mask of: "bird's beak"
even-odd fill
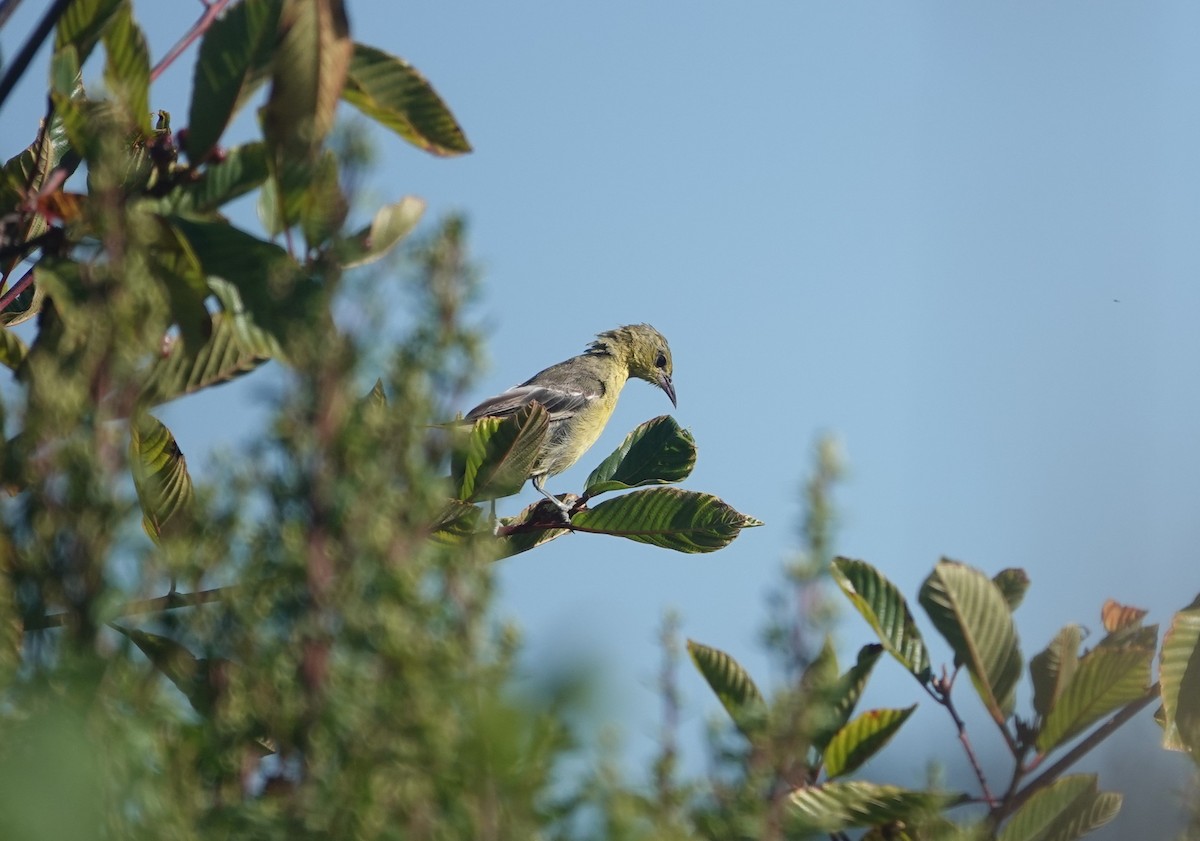
[[[677,408],[676,394],[671,377],[665,374],[660,374],[658,381],[658,385],[667,395],[672,402],[673,406]]]

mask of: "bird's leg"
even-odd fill
[[[544,487],[544,483],[546,478],[546,474],[542,474],[533,478],[532,483],[536,490],[544,496],[557,507],[565,523],[570,523],[570,513],[571,507],[549,493]]]

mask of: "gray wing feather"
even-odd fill
[[[521,385],[510,389],[484,401],[467,413],[466,419],[471,420],[488,416],[504,416],[512,414],[534,401],[542,404],[550,414],[551,421],[561,421],[573,416],[581,409],[597,398],[598,394],[541,385]]]

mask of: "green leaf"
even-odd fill
[[[996,722],[1002,724],[1012,712],[1016,687],[1022,668],[1022,659],[1016,632],[1008,605],[999,588],[980,571],[960,563],[943,559],[925,581],[920,591],[919,600],[934,624],[967,668],[978,694]]]
[[[165,215],[175,214],[204,216],[212,213],[225,204],[261,186],[266,180],[268,173],[265,144],[258,142],[252,142],[230,149],[221,160],[206,163],[198,174],[198,178],[175,187],[167,196],[160,201],[161,212]]]
[[[431,537],[441,543],[453,545],[461,542],[477,532],[479,527],[478,523],[482,512],[478,506],[457,500],[449,500],[432,525]]]
[[[1020,605],[1030,585],[1030,581],[1024,570],[1019,568],[1006,568],[995,575],[992,580],[1001,592],[1010,611],[1014,612]]]
[[[0,327],[0,363],[11,370],[15,371],[24,359],[28,349],[24,342],[12,331]]]
[[[502,418],[484,417],[475,421],[460,459],[455,459],[453,474],[459,485],[458,498],[467,503],[510,496],[519,492],[530,475],[547,437],[549,429],[549,414],[541,404],[533,403],[513,414]]]
[[[128,0],[72,0],[58,20],[54,50],[57,54],[65,48],[73,48],[78,56],[78,64],[82,65],[90,54],[113,16],[123,7],[128,9]]]
[[[831,572],[835,581],[874,630],[885,648],[921,682],[926,683],[930,678],[930,663],[926,647],[905,600],[898,589],[884,576],[868,563],[843,557],[834,559]]]
[[[214,278],[208,283],[222,308],[212,318],[212,330],[209,339],[196,349],[177,342],[153,364],[142,390],[141,400],[149,405],[159,404],[245,374],[271,359],[283,358],[283,352],[274,336],[257,326],[244,308],[236,288],[226,282]]]
[[[1070,739],[1115,710],[1142,697],[1148,688],[1155,648],[1129,647],[1096,647],[1082,657],[1075,672],[1058,701],[1045,716],[1036,743],[1040,752],[1046,753]]]
[[[1183,749],[1200,761],[1200,596],[1188,608],[1177,612],[1164,636],[1160,660],[1160,677],[1164,719],[1164,746],[1170,749]]]
[[[541,499],[526,507],[517,516],[509,518],[500,518],[497,524],[497,533],[499,542],[498,559],[510,557],[545,544],[570,532],[564,527],[557,527],[556,523],[561,522],[561,513],[547,500]]]
[[[790,796],[790,803],[798,831],[834,833],[857,827],[873,826],[893,821],[920,822],[930,814],[962,799],[960,795],[954,795],[904,789],[899,787],[859,781],[834,781],[799,789]]]
[[[303,194],[303,201],[300,207],[299,223],[309,250],[316,250],[332,239],[341,229],[348,212],[348,202],[341,188],[336,155],[327,149],[320,153],[312,172],[312,176]]]
[[[289,323],[303,317],[305,301],[298,293],[297,282],[300,276],[300,266],[281,248],[238,229],[224,221],[202,221],[172,216],[171,223],[185,237],[206,275],[221,278],[235,286],[256,324],[282,341]]]
[[[166,291],[170,305],[172,321],[179,326],[183,341],[191,348],[200,348],[211,336],[212,327],[210,315],[205,305],[209,290],[200,262],[185,238],[165,220],[155,214],[150,224],[158,235],[148,255],[148,262],[156,279]]]
[[[880,644],[869,644],[860,649],[855,665],[840,676],[829,694],[832,704],[830,723],[818,731],[813,738],[813,745],[820,751],[824,751],[834,733],[848,722],[863,692],[875,664],[885,649]]]
[[[381,207],[376,213],[371,223],[353,235],[340,241],[338,247],[338,258],[344,268],[357,267],[371,263],[383,257],[406,236],[413,230],[423,214],[426,206],[424,200],[413,196],[406,196],[398,202]]]
[[[695,441],[689,432],[680,428],[674,417],[660,416],[641,424],[626,437],[623,443],[590,474],[586,482],[584,496],[589,498],[612,490],[623,490],[639,486],[674,483],[684,480],[694,470],[697,454]]]
[[[760,732],[765,721],[766,707],[764,699],[750,676],[735,659],[723,651],[689,640],[687,646],[690,657],[697,668],[737,726],[749,739]]]
[[[205,159],[216,145],[237,110],[266,79],[277,34],[282,0],[244,0],[230,6],[209,28],[200,44],[193,82],[193,95],[189,112],[189,123],[184,144],[190,161],[195,164]]]
[[[177,516],[189,508],[193,498],[193,486],[187,470],[186,460],[169,430],[159,421],[148,413],[138,412],[131,421],[130,461],[136,490],[143,512],[143,526],[149,536],[157,542],[162,535],[165,527]]]
[[[632,492],[576,513],[572,518],[571,530],[621,536],[636,541],[688,553],[714,552],[732,542],[744,528],[762,525],[761,521],[738,512],[715,496],[669,488],[652,488]]]
[[[839,729],[828,743],[823,752],[826,773],[831,779],[851,773],[885,746],[916,708],[915,704],[906,708],[894,709],[875,709],[867,711]]]
[[[283,0],[278,26],[280,35],[272,59],[271,90],[262,115],[268,146],[278,161],[317,149],[333,125],[336,107],[344,86],[353,49],[343,2],[339,0]]]
[[[107,58],[104,75],[106,85],[122,104],[128,118],[144,137],[150,132],[150,111],[149,100],[150,66],[149,50],[143,32],[134,20],[131,7],[128,3],[122,3],[104,31],[103,37]]]
[[[1063,628],[1045,649],[1030,660],[1030,671],[1034,692],[1033,706],[1039,717],[1044,718],[1060,699],[1064,690],[1074,675],[1078,665],[1078,652],[1083,636],[1082,628],[1074,623]]]
[[[1098,791],[1097,776],[1093,774],[1077,774],[1065,776],[1036,791],[1006,823],[997,837],[997,841],[1072,841],[1110,821],[1118,813],[1122,800],[1121,794]]]
[[[461,128],[448,108],[425,78],[405,61],[380,50],[356,43],[342,97],[363,113],[414,145],[434,155],[447,156],[470,152],[471,148]]]

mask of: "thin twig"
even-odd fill
[[[125,605],[117,612],[118,616],[160,612],[183,607],[197,606],[220,600],[230,588],[226,587],[220,587],[191,593],[171,592],[164,596],[131,602]],[[40,630],[63,626],[71,615],[69,611],[45,615],[32,621],[24,627],[26,631]]]
[[[150,76],[150,81],[154,81],[198,38],[207,30],[231,0],[214,0],[206,5],[205,11],[193,26],[152,69]]]
[[[959,715],[952,701],[949,690],[951,682],[943,681],[946,685],[946,692],[936,691],[928,685],[924,687],[933,699],[944,707],[951,716],[958,732],[958,736],[978,781],[987,804],[992,808],[996,803],[990,791],[985,774],[967,734],[964,721]]]
[[[1,108],[46,38],[65,11],[71,0],[55,0],[7,69],[0,81],[0,106]]]
[[[7,309],[19,295],[23,293],[33,280],[34,274],[33,269],[30,269],[0,297],[0,313]]]

